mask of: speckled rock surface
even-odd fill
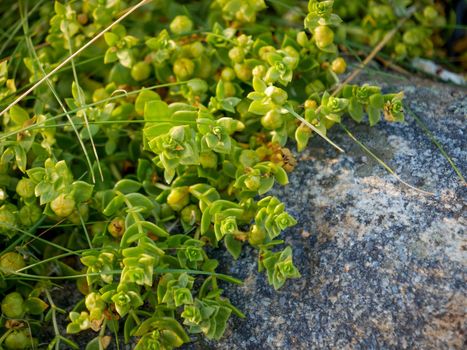
[[[285,202],[289,210],[298,220],[298,225],[284,234],[285,241],[294,247],[294,259],[302,274],[301,279],[291,281],[277,292],[268,285],[264,274],[257,274],[254,252],[246,250],[235,264],[223,256],[228,267],[223,271],[245,280],[244,286],[224,285],[227,297],[248,315],[246,319],[232,318],[224,339],[218,342],[197,341],[184,349],[465,349],[466,313],[467,309],[465,276],[467,259],[466,226],[467,222],[466,205],[467,190],[441,153],[409,114],[405,124],[381,124],[374,128],[347,122],[350,130],[398,173],[407,182],[436,195],[430,196],[413,190],[398,182],[348,138],[338,127],[329,134],[347,153],[339,154],[321,140],[314,140],[307,150],[299,156],[300,162],[290,177],[290,185],[275,189],[275,194]],[[462,89],[418,79],[405,80],[386,78],[376,80],[389,92],[403,90],[407,93],[406,103],[421,117],[465,175],[467,170],[467,91]],[[364,78],[371,83],[373,76]]]

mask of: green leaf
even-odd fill
[[[83,90],[74,80],[72,83],[72,95],[75,101],[78,103],[77,106],[80,106],[85,103],[84,99],[85,95]]]
[[[254,90],[258,92],[263,92],[265,89],[266,91],[267,86],[264,82],[264,81],[256,77],[254,77],[253,80],[253,86]]]
[[[141,223],[142,227],[152,234],[162,238],[167,237],[171,236],[170,235],[166,230],[157,225],[153,223],[148,221],[145,221]]]
[[[145,196],[139,193],[132,193],[124,195],[126,199],[132,207],[136,207],[142,209],[143,212],[147,212],[151,211],[154,207],[154,203],[149,199]]]
[[[136,322],[133,317],[127,317],[124,324],[124,339],[126,344],[128,344],[130,341],[133,334],[136,329]]]
[[[274,177],[270,176],[271,177],[267,177],[261,180],[261,184],[258,190],[258,192],[260,195],[264,194],[270,190],[273,187],[274,183]]]
[[[377,109],[382,109],[384,105],[384,98],[382,94],[375,94],[371,96],[370,95],[369,102],[371,107]]]
[[[156,329],[169,332],[176,337],[174,346],[179,346],[186,342],[191,341],[183,328],[174,318],[166,317],[151,317],[140,324],[140,325],[134,334],[136,336],[141,336],[150,331]]]
[[[112,63],[118,60],[117,51],[116,53],[115,49],[111,47],[106,50],[104,57],[104,62],[105,64]],[[107,32],[106,34],[108,34]]]
[[[99,336],[92,339],[92,340],[87,343],[85,350],[102,350],[101,337]]]
[[[26,173],[27,160],[27,156],[26,152],[22,146],[16,145],[15,147],[14,145],[15,153],[15,157],[16,163],[20,171],[24,173],[25,171]]]
[[[212,217],[208,210],[205,210],[202,215],[200,229],[201,234],[203,234],[207,233],[211,225],[211,221]]]
[[[29,297],[29,298],[25,300],[24,305],[27,310],[27,312],[33,315],[41,315],[49,306],[49,305],[40,299],[36,297]]]
[[[115,46],[120,39],[118,35],[112,32],[108,32],[104,33],[104,39],[108,46]]]
[[[198,116],[198,111],[182,110],[178,110],[180,111],[174,111],[172,114],[171,118],[175,124],[183,125],[184,124],[190,123],[194,123],[196,120]]]
[[[114,189],[115,190],[121,192],[125,194],[136,192],[142,187],[141,183],[137,181],[129,179],[122,179],[115,184]]]
[[[146,122],[160,122],[162,121],[167,122],[170,118],[171,112],[170,114],[169,108],[166,102],[158,100],[147,101],[144,111],[144,118]]]
[[[29,116],[28,112],[24,109],[17,105],[13,105],[9,111],[11,119],[12,119],[14,123],[18,125],[22,125],[27,121],[29,120]]]
[[[372,107],[373,106],[368,106],[367,109],[367,111],[369,119],[370,126],[374,126],[375,125],[380,121],[381,115],[381,109]]]
[[[332,114],[327,114],[325,117],[325,118],[334,122],[339,123],[341,122],[341,116],[337,114],[331,113]]]
[[[254,100],[256,101],[252,101],[248,110],[250,112],[254,114],[260,115],[264,115],[270,110],[272,106],[268,104],[266,104],[261,100]]]
[[[95,136],[99,131],[100,129],[99,125],[92,124],[87,127],[83,128],[80,132],[80,138],[84,140],[87,140],[91,138],[91,136]]]
[[[37,168],[32,168],[27,170],[26,172],[31,180],[32,180],[36,183],[38,183],[42,180],[45,175],[45,169],[40,167],[35,167]]]
[[[127,68],[131,68],[133,64],[134,60],[133,55],[130,49],[122,49],[117,51],[117,56],[119,60],[120,64]]]
[[[348,108],[349,113],[353,120],[354,120],[359,123],[362,121],[364,115],[363,106],[363,105],[358,102],[356,98],[351,98],[350,101]]]
[[[280,166],[276,166],[273,171],[277,182],[282,185],[285,185],[289,183],[288,178],[288,176],[285,170]]]
[[[148,141],[152,140],[157,137],[161,135],[163,135],[169,132],[173,125],[170,123],[150,123],[152,124],[144,128],[144,135]]]
[[[304,124],[302,124],[296,129],[295,134],[295,139],[297,143],[297,148],[298,152],[299,152],[303,151],[306,147],[310,138],[312,133],[310,128]]]
[[[236,259],[240,256],[242,249],[242,245],[241,241],[237,240],[234,235],[229,234],[224,237],[224,243],[227,249],[232,256]]]
[[[55,13],[56,13],[61,16],[65,16],[66,14],[66,7],[64,5],[57,1],[55,1],[54,5],[54,9]]]
[[[138,95],[138,96],[135,102],[135,111],[140,115],[144,115],[145,108],[147,103],[151,101],[158,100],[160,100],[160,95],[155,92],[151,90],[145,89],[143,89]]]
[[[121,195],[117,195],[111,200],[105,208],[102,213],[106,216],[111,216],[115,214],[118,210],[120,210],[124,202],[125,197]]]
[[[82,202],[84,202],[90,199],[92,195],[94,187],[94,185],[88,183],[83,181],[74,181],[72,185],[72,191],[74,199],[77,203]]]

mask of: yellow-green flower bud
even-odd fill
[[[1,304],[1,309],[3,314],[9,318],[16,319],[21,318],[25,312],[24,301],[22,295],[17,292],[12,292],[4,297]]]
[[[115,217],[109,224],[107,228],[109,233],[115,238],[118,238],[122,237],[125,231],[125,222],[124,218],[120,217]]]
[[[19,218],[22,225],[26,226],[30,226],[34,224],[34,223],[38,221],[42,214],[42,211],[40,207],[34,204],[32,205],[27,205],[22,207],[19,212]]]
[[[306,33],[303,31],[301,31],[297,33],[296,39],[298,44],[303,47],[307,47],[309,44],[309,40]]]
[[[0,256],[0,270],[3,274],[8,275],[16,271],[25,267],[26,265],[25,261],[22,255],[19,254],[15,252],[8,252]]]
[[[259,66],[255,66],[252,72],[253,76],[262,79],[264,77],[267,72],[267,70],[265,66],[263,65],[257,65]]]
[[[16,223],[17,219],[15,214],[10,210],[10,208],[4,205],[4,206],[0,207],[0,232],[6,233],[13,230],[16,225]]]
[[[226,67],[222,70],[221,74],[221,78],[226,81],[231,81],[235,79],[235,72],[232,68],[228,67]]]
[[[428,6],[424,8],[423,15],[428,21],[432,21],[436,19],[438,15],[438,13],[434,6]]]
[[[291,216],[286,212],[284,212],[275,217],[274,221],[278,227],[282,230],[286,229],[288,227],[296,225],[297,221]]]
[[[271,52],[275,52],[276,50],[273,46],[269,45],[268,46],[264,46],[259,49],[259,52],[258,52],[261,59],[261,60],[266,61],[267,61],[268,56]]]
[[[237,37],[237,41],[240,46],[244,46],[248,45],[248,44],[250,40],[252,38],[244,34],[241,34],[241,35]]]
[[[179,15],[181,16],[176,16],[170,24],[170,28],[171,32],[177,35],[180,35],[185,34],[193,30],[193,24],[192,20],[188,17],[183,15]]]
[[[193,79],[191,79],[187,84],[188,88],[196,95],[199,96],[206,92],[208,89],[208,84],[204,80],[197,78]]]
[[[228,54],[230,59],[235,63],[240,63],[244,60],[245,56],[245,54],[244,49],[243,49],[239,47],[235,47],[231,49]]]
[[[261,123],[266,129],[270,130],[274,130],[280,128],[283,124],[283,118],[279,111],[275,110],[270,110],[270,111],[266,113],[266,115],[261,118]]]
[[[131,71],[131,75],[135,81],[142,81],[148,79],[151,73],[151,66],[147,63],[143,61],[139,61],[141,62],[137,62],[132,68]]]
[[[28,329],[22,329],[18,330],[15,330],[6,337],[3,343],[7,349],[12,350],[28,349],[36,343],[36,339],[32,338],[31,337]]]
[[[324,48],[328,46],[333,43],[334,39],[334,33],[328,26],[324,25],[319,25],[321,26],[316,27],[313,32],[316,45],[320,48]]]
[[[75,208],[75,201],[69,196],[65,194],[61,194],[50,203],[50,207],[55,214],[59,217],[66,217],[70,215],[72,215],[71,214]]]
[[[248,176],[245,182],[246,187],[251,190],[254,191],[258,190],[261,184],[261,181],[260,176],[254,175],[252,176]]]
[[[167,198],[167,203],[172,209],[176,211],[180,211],[186,206],[189,204],[189,191],[188,187],[184,186],[185,187],[179,187],[173,188]]]
[[[332,71],[337,74],[343,74],[345,71],[347,67],[346,62],[343,57],[339,57],[332,61],[331,66]]]
[[[224,84],[224,96],[227,97],[232,97],[236,95],[236,89],[234,84],[230,81],[225,81]]]
[[[249,81],[252,77],[252,72],[250,68],[245,64],[241,64],[237,63],[234,65],[234,69],[237,76],[240,80],[245,81]]]
[[[202,43],[198,41],[196,41],[190,45],[190,53],[194,59],[195,58],[199,57],[203,54],[204,50],[204,47]]]
[[[423,32],[420,28],[416,27],[408,30],[403,34],[403,40],[407,45],[411,45],[413,46],[418,45],[422,41],[424,37]]]
[[[191,323],[196,324],[200,323],[201,322],[203,318],[202,319],[201,311],[196,306],[192,305],[185,305],[184,310],[181,315],[185,320]]]
[[[316,110],[317,106],[317,102],[314,100],[309,100],[311,99],[307,100],[306,100],[304,104],[305,109],[307,109]]]
[[[180,58],[175,61],[173,68],[173,72],[177,77],[178,78],[182,80],[185,80],[189,78],[193,75],[195,69],[195,65],[193,61],[191,59],[185,58]]]
[[[249,237],[249,242],[251,245],[255,245],[263,243],[266,236],[266,232],[258,227],[257,225],[252,225],[250,230]]]
[[[22,178],[24,179],[19,180],[16,187],[16,191],[20,197],[24,198],[29,198],[34,197],[35,193],[35,186],[34,182],[30,179],[26,178]]]
[[[181,212],[181,220],[187,224],[192,225],[196,224],[194,223],[199,223],[201,219],[201,212],[197,205],[193,204],[186,206]]]

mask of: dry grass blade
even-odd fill
[[[317,128],[312,124],[310,123],[291,108],[287,108],[288,112],[290,113],[304,124],[314,131],[315,132],[326,141],[334,147],[341,152],[345,152],[342,148],[337,145],[324,134]]]
[[[85,124],[89,137],[95,158],[101,181],[104,181],[104,178],[101,166],[100,165],[99,158],[93,137],[90,127],[87,114],[85,109],[82,110]],[[82,90],[79,83],[78,76],[74,61],[72,58],[71,63],[73,75],[76,86],[79,103],[80,106],[85,104],[85,98]],[[70,37],[68,33],[68,28],[66,25],[66,36],[69,46],[70,55],[72,53],[72,42]],[[91,167],[91,174],[93,171]],[[93,178],[94,180],[94,174],[92,174]]]
[[[79,143],[83,151],[91,173],[92,181],[95,182],[95,177],[91,161],[83,141],[79,134],[75,124],[73,122],[71,117],[60,98],[53,85],[49,78],[47,78],[46,82],[48,86],[55,98],[57,102],[65,114],[73,129],[77,137]],[[46,75],[41,62],[35,50],[32,42],[30,37],[28,36],[29,28],[26,15],[23,6],[20,6],[20,10],[23,28],[27,46],[30,53],[31,57],[33,57],[38,67],[42,74]]]
[[[441,144],[435,137],[418,115],[411,109],[407,107],[407,110],[411,116],[415,119],[416,123],[421,127],[428,136],[433,143],[439,150],[443,156],[449,163],[458,176],[461,181],[462,181],[465,186],[467,183],[464,177],[459,169],[451,158],[447,153]]]
[[[2,111],[0,112],[0,116],[4,115],[10,109],[33,91],[45,81],[47,80],[54,74],[69,62],[83,51],[94,43],[108,31],[136,10],[147,3],[148,3],[152,0],[143,0],[131,8],[127,11],[120,17],[98,34],[88,42],[63,61],[52,70],[39,80],[31,87],[22,94],[17,98],[9,105]]]
[[[377,156],[361,142],[342,124],[340,124],[343,129],[353,141],[357,143],[362,149],[374,159],[390,173],[395,178],[400,182],[406,186],[418,192],[428,195],[434,195],[434,193],[423,190],[411,185],[403,180],[397,175],[393,169],[389,167],[386,163]]]

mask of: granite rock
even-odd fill
[[[224,338],[218,342],[196,340],[184,349],[464,349],[467,305],[465,277],[467,259],[465,230],[467,221],[466,200],[467,188],[441,153],[411,115],[407,115],[405,123],[397,124],[381,123],[374,128],[345,121],[353,134],[391,167],[405,181],[434,195],[430,195],[411,189],[398,181],[369,156],[338,127],[330,132],[330,137],[345,149],[346,153],[339,153],[321,140],[315,138],[304,152],[298,155],[299,163],[290,177],[290,185],[274,189],[274,194],[286,203],[287,208],[298,220],[298,224],[283,234],[286,243],[294,247],[294,259],[302,274],[300,279],[290,281],[278,292],[268,285],[264,274],[258,274],[254,250],[246,249],[235,264],[225,253],[218,253],[226,266],[223,271],[244,280],[243,286],[223,284],[226,296],[248,316],[244,319],[232,318]],[[386,92],[405,91],[407,105],[420,117],[442,145],[463,174],[467,175],[467,90],[416,78],[407,79],[366,75],[361,81],[382,85]]]

